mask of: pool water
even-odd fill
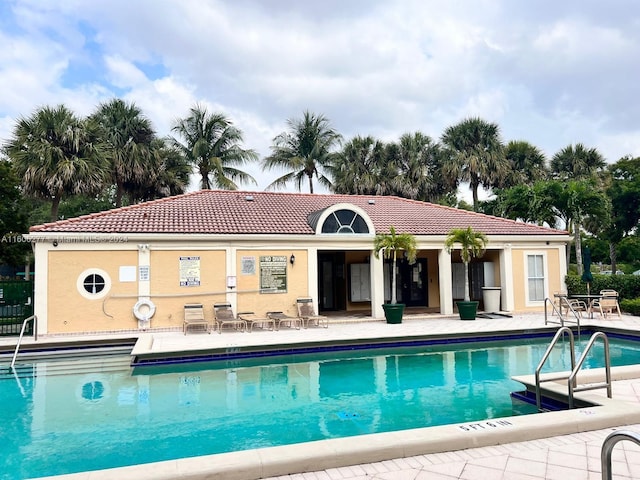
[[[512,400],[510,393],[523,387],[509,378],[514,375],[532,374],[547,347],[549,338],[386,349],[348,351],[254,359],[129,368],[130,356],[97,357],[63,361],[51,360],[20,366],[17,377],[4,368],[0,377],[0,457],[5,463],[0,479],[21,479],[106,468],[339,437],[400,430],[534,413],[536,407]],[[611,339],[610,354],[614,365],[640,363],[640,351],[637,342]],[[545,371],[569,370],[566,344],[557,346]],[[602,367],[602,346],[597,344],[587,360],[587,368]]]

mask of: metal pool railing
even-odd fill
[[[637,433],[629,431],[617,431],[608,435],[603,444],[601,450],[601,460],[602,480],[612,480],[612,452],[615,445],[619,442],[625,440],[629,440],[640,446],[640,435]]]
[[[24,320],[21,330],[12,359],[10,366],[11,369],[14,370],[14,367],[18,354],[22,339],[28,322],[33,320],[34,324],[33,328],[34,334],[34,339],[37,340],[37,319],[36,315],[32,315]]]

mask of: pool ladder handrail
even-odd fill
[[[10,366],[10,369],[15,371],[15,364],[18,354],[22,339],[23,339],[24,333],[26,329],[26,326],[29,321],[33,320],[34,324],[33,325],[34,341],[37,341],[37,315],[32,315],[26,318],[23,322],[21,330],[12,359]]]
[[[602,480],[612,480],[612,452],[615,445],[619,442],[625,440],[629,440],[640,446],[640,435],[635,432],[622,430],[610,433],[604,441],[601,448],[601,462]]]
[[[558,341],[562,338],[565,333],[568,334],[570,344],[571,370],[573,371],[575,364],[575,343],[573,331],[569,327],[563,326],[558,329],[558,330],[546,350],[535,371],[536,403],[537,410],[542,412],[541,403],[541,386],[540,388],[541,381],[540,376],[542,368],[548,359]],[[560,376],[548,377],[543,381],[551,381],[565,379],[566,375],[562,375]],[[545,307],[545,318],[546,316],[546,305]]]
[[[574,392],[593,390],[603,388],[607,388],[607,397],[612,398],[611,370],[610,363],[609,342],[608,338],[604,332],[595,332],[590,339],[578,363],[574,368],[568,379],[569,397],[569,409],[574,408]],[[598,338],[602,339],[604,343],[605,369],[605,381],[598,383],[591,383],[586,385],[578,386],[576,378],[588,354]]]
[[[545,325],[550,323],[555,324],[559,324],[563,327],[565,326],[565,322],[574,323],[577,325],[577,332],[579,336],[581,334],[580,315],[573,307],[569,301],[566,295],[558,295],[557,297],[561,308],[558,309],[552,299],[548,297],[545,298],[545,306],[544,310],[545,314]],[[548,318],[547,304],[550,304],[552,310],[558,317],[560,321],[558,322],[553,321]],[[566,307],[567,313],[571,312],[575,320],[573,322],[562,313],[563,307]]]

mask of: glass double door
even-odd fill
[[[397,278],[396,293],[398,303],[403,303],[409,306],[428,306],[427,283],[427,260],[423,258],[418,258],[414,264],[409,264],[406,259],[398,259],[396,266]],[[385,264],[385,301],[391,301],[391,261]]]

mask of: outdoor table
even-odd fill
[[[589,318],[593,319],[593,310],[592,305],[594,301],[602,298],[602,295],[598,294],[572,294],[567,297],[571,299],[576,299],[584,301],[587,305],[589,313]]]

